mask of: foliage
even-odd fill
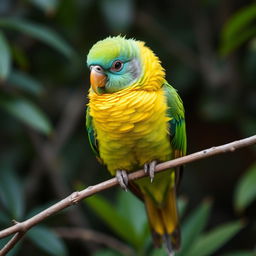
[[[2,227],[8,227],[10,224],[10,219],[18,220],[25,219],[31,217],[31,213],[26,214],[25,210],[26,206],[24,204],[24,188],[9,161],[5,163],[2,167],[1,165],[0,180],[0,201],[3,208],[0,214],[0,223]],[[47,227],[42,226],[44,225],[39,225],[27,233],[27,237],[33,244],[35,246],[46,252],[48,255],[57,256],[63,256],[67,255],[67,249],[63,241],[52,231]],[[10,255],[17,255],[17,254],[21,247],[19,244],[13,251]],[[4,239],[0,241],[1,248],[5,245],[8,239]],[[38,210],[37,209],[30,210],[34,213]]]
[[[118,200],[115,207],[105,199],[98,195],[96,195],[84,201],[110,229],[111,229],[122,239],[131,245],[134,249],[136,255],[145,255],[160,256],[165,255],[165,251],[161,249],[148,250],[152,245],[149,246],[150,233],[147,227],[147,221],[143,205],[140,201],[129,193],[123,192],[118,193]],[[212,206],[210,200],[205,200],[189,215],[183,220],[181,229],[182,233],[182,248],[177,254],[177,256],[193,255],[202,256],[211,255],[240,231],[244,226],[244,224],[240,222],[232,222],[223,224],[209,231],[203,232],[208,222]],[[182,199],[179,200],[179,205],[183,205],[187,203]],[[115,256],[115,252],[111,253],[109,250],[108,255]],[[98,251],[95,255],[101,255]],[[148,251],[152,251],[150,255]]]
[[[255,185],[256,181],[256,164],[253,164],[242,177],[237,185],[234,198],[234,204],[237,211],[241,211],[243,210],[251,204],[256,198],[256,189]]]
[[[139,201],[130,193],[119,193],[118,200],[114,207],[103,198],[98,195],[96,195],[83,201],[94,210],[97,215],[119,236],[128,243],[132,245],[138,251],[140,251],[142,246],[146,242],[148,238],[148,234],[147,221],[143,204]]]
[[[231,17],[226,24],[223,29],[222,34],[221,50],[221,54],[225,55],[228,54],[245,42],[252,38],[254,36],[256,36],[256,31],[255,27],[253,23],[256,19],[256,5],[254,2],[253,4],[245,7],[240,10]]]
[[[67,250],[64,244],[56,235],[56,234],[47,228],[42,226],[37,226],[28,232],[28,238],[30,238],[34,243],[36,245],[44,251],[51,255],[56,256],[54,255],[63,256],[67,255]]]
[[[23,33],[40,40],[45,43],[54,48],[67,57],[71,58],[74,52],[70,46],[56,33],[50,29],[42,25],[36,24],[26,20],[14,17],[8,18],[0,18],[0,28],[8,30],[9,29],[17,30]],[[3,94],[1,98],[0,105],[11,114],[26,124],[43,133],[49,134],[51,130],[51,126],[50,122],[46,116],[35,104],[28,101],[28,100]],[[13,84],[33,93],[37,92],[41,85],[36,80],[21,72],[11,72],[11,61],[10,46],[7,41],[3,32],[0,32],[0,53],[1,57],[0,62],[0,78],[7,80],[7,82]],[[38,4],[41,1],[34,1]]]

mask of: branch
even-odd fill
[[[79,239],[84,241],[88,241],[101,244],[113,249],[119,252],[123,255],[125,255],[129,256],[134,255],[134,251],[129,247],[125,244],[114,238],[100,232],[88,229],[78,228],[56,228],[54,229],[58,236],[68,239],[75,239],[75,240]]]
[[[0,252],[0,256],[5,255],[12,249],[19,240],[23,237],[25,233],[21,231],[19,232],[17,232],[8,242],[1,250]]]
[[[16,235],[11,239],[12,243],[9,242],[10,245],[7,251],[4,247],[0,252],[0,256],[5,255],[19,240],[21,238],[13,240],[21,233],[24,233],[34,226],[51,216],[70,206],[75,204],[82,200],[99,192],[118,185],[118,182],[116,178],[113,178],[108,180],[80,191],[73,192],[72,194],[48,208],[34,216],[22,222],[20,222],[13,226],[0,231],[0,239],[16,233]],[[235,151],[237,149],[250,146],[251,145],[256,144],[256,135],[250,137],[230,143],[215,147],[210,148],[182,157],[159,164],[156,167],[156,172],[164,171],[164,170],[176,167],[210,157],[214,155],[222,154]],[[139,170],[128,175],[129,180],[135,180],[147,176],[144,170]]]

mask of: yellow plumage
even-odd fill
[[[139,167],[157,157],[160,161],[164,161],[170,158],[170,143],[167,136],[168,122],[169,118],[165,115],[167,107],[162,91],[144,91],[132,88],[128,88],[121,91],[122,95],[119,93],[106,94],[98,95],[90,91],[90,114],[93,118],[93,123],[97,133],[97,138],[100,143],[99,148],[101,158],[107,166],[109,171],[114,175],[117,168],[122,168],[128,171],[132,171]],[[155,143],[156,147],[154,151],[151,150]],[[113,98],[115,98],[115,104],[112,104]],[[156,150],[160,153],[156,155]],[[118,146],[118,152],[115,151]],[[120,158],[122,163],[120,165]]]

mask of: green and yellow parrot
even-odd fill
[[[165,80],[165,72],[158,58],[151,49],[146,46],[144,42],[119,36],[109,37],[96,43],[91,49],[87,57],[87,64],[90,69],[90,79],[91,87],[89,91],[89,102],[87,110],[86,123],[90,144],[97,157],[107,168],[110,173],[116,176],[121,186],[130,190],[144,202],[155,246],[160,247],[164,241],[170,255],[174,255],[174,251],[180,248],[180,237],[179,222],[176,204],[176,192],[181,170],[178,168],[159,173],[154,177],[156,163],[162,162],[182,156],[186,154],[186,135],[183,104],[175,89]],[[143,167],[150,177],[146,177],[135,181],[128,181],[127,173],[135,171]]]

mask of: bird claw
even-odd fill
[[[129,189],[127,188],[128,182],[128,176],[126,171],[124,170],[117,170],[116,173],[116,177],[118,182],[122,189],[124,189],[126,191]]]
[[[144,166],[144,170],[146,174],[147,172],[149,176],[152,184],[153,181],[155,172],[155,168],[157,163],[157,161],[153,160],[155,161],[153,161],[149,163],[145,163]]]

